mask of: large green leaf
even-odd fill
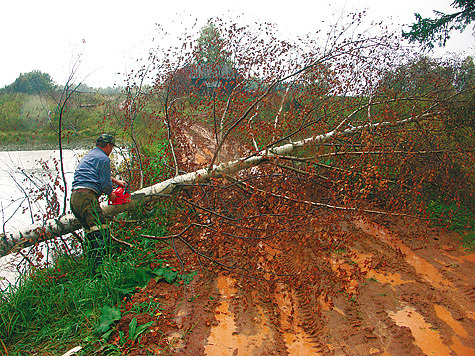
[[[121,318],[121,314],[120,309],[112,307],[106,306],[105,306],[101,308],[101,313],[99,321],[99,325],[97,329],[98,333],[105,333],[110,327],[113,323]]]
[[[162,278],[166,280],[167,283],[173,283],[177,277],[178,276],[178,272],[173,270],[173,268],[168,266],[164,266],[166,267],[161,267],[154,270],[153,273],[160,279]]]

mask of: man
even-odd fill
[[[117,198],[112,191],[112,183],[116,184],[123,187],[127,184],[124,181],[111,177],[111,168],[109,156],[113,149],[115,144],[115,138],[108,134],[101,134],[96,141],[96,147],[85,155],[75,170],[72,186],[72,193],[70,203],[72,212],[82,225],[85,231],[85,243],[86,253],[92,265],[93,271],[102,263],[102,259],[106,245],[110,239],[110,232],[108,224],[99,203],[98,199],[102,194],[106,194],[112,202]]]

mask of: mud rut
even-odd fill
[[[335,253],[327,260],[320,260],[308,245],[295,247],[281,262],[297,273],[303,267],[321,269],[323,265],[342,277],[346,281],[341,292],[329,300],[325,295],[311,293],[313,286],[304,285],[298,290],[282,285],[266,291],[248,287],[238,276],[203,271],[187,286],[176,286],[152,281],[129,302],[129,306],[152,301],[160,303],[163,309],[154,314],[125,314],[118,327],[126,333],[131,319],[136,316],[140,325],[153,320],[151,331],[143,336],[140,343],[127,345],[130,355],[245,355],[475,355],[475,253],[468,253],[459,247],[460,236],[410,220],[383,219],[368,221],[356,216],[343,226],[353,237],[351,245],[344,255]],[[165,258],[174,259],[171,251]],[[315,286],[315,290],[321,291],[323,286]]]

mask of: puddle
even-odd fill
[[[377,280],[378,282],[391,285],[392,287],[395,286],[407,283],[415,282],[412,280],[403,280],[400,274],[397,273],[393,274],[388,272],[383,274],[371,269],[372,270],[369,270],[366,276],[368,278],[373,278]]]
[[[208,356],[228,356],[261,354],[268,343],[272,343],[274,339],[274,332],[267,326],[272,324],[268,317],[263,309],[257,306],[258,313],[253,319],[256,325],[256,333],[251,335],[237,334],[236,329],[235,315],[230,309],[230,300],[232,300],[237,292],[237,290],[234,286],[235,280],[228,276],[220,275],[217,279],[217,286],[220,292],[220,303],[216,309],[216,319],[218,324],[212,327],[205,348],[205,354]],[[290,355],[302,356],[313,355],[321,355],[315,351],[315,344],[310,342],[310,337],[301,326],[301,322],[294,313],[297,308],[293,306],[292,298],[283,288],[281,285],[277,285],[275,292],[275,300],[280,312],[280,330],[281,336],[286,344],[286,348]]]
[[[403,309],[396,312],[388,312],[388,315],[395,321],[398,326],[404,326],[410,328],[412,334],[415,339],[415,343],[422,351],[425,355],[450,356],[451,354],[451,349],[445,345],[440,337],[438,332],[432,329],[432,325],[426,323],[422,315],[417,312],[412,306],[407,306]]]
[[[458,321],[456,321],[445,307],[438,305],[434,305],[435,310],[438,317],[449,325],[456,334],[452,336],[450,345],[446,346],[442,341],[437,331],[433,330],[431,325],[425,322],[423,316],[416,311],[413,307],[407,306],[403,309],[397,312],[391,312],[387,314],[395,321],[398,326],[405,326],[410,328],[413,336],[416,339],[415,344],[420,347],[423,352],[427,355],[448,355],[475,356],[475,349],[466,346],[460,341],[459,337],[468,338],[469,334]]]
[[[362,220],[359,220],[354,222],[356,226],[365,232],[370,234],[376,237],[393,248],[398,249],[404,254],[406,262],[415,268],[416,272],[424,278],[429,283],[436,287],[452,287],[452,284],[442,276],[439,272],[431,263],[420,257],[410,248],[401,241],[393,236],[384,228],[371,223],[366,222]]]
[[[251,355],[259,350],[265,341],[273,339],[272,333],[268,326],[270,324],[268,318],[262,309],[259,309],[259,314],[256,320],[260,320],[260,324],[256,325],[258,331],[257,334],[248,336],[236,332],[235,314],[230,309],[230,305],[228,301],[238,292],[234,285],[234,279],[228,276],[220,275],[217,280],[217,285],[221,295],[220,299],[220,303],[216,310],[216,319],[218,324],[211,327],[210,335],[205,346],[205,354],[208,356],[224,356]]]
[[[448,311],[445,307],[438,305],[434,305],[434,308],[436,312],[437,317],[439,318],[449,325],[455,333],[459,336],[466,338],[469,336],[468,333],[459,322],[454,319],[453,318],[449,310]]]
[[[446,255],[452,259],[458,260],[457,261],[458,263],[471,262],[475,262],[475,254],[470,254],[459,256],[455,256],[451,254],[450,255],[446,254]]]
[[[455,336],[452,336],[452,343],[449,347],[454,351],[456,355],[463,356],[475,356],[475,350],[472,348],[463,345],[459,339]]]
[[[463,259],[470,262],[475,262],[475,254],[469,254],[462,257],[462,259]]]

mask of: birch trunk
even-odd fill
[[[183,185],[203,182],[208,180],[212,177],[219,177],[236,173],[262,163],[274,156],[289,154],[299,149],[312,145],[326,142],[336,137],[349,136],[365,130],[403,125],[434,114],[427,113],[417,117],[413,117],[395,122],[368,123],[364,125],[351,127],[343,130],[340,128],[345,124],[345,120],[335,129],[330,132],[262,151],[253,156],[232,161],[213,166],[212,169],[205,168],[194,172],[180,175],[159,183],[139,190],[133,193],[131,203],[120,205],[112,205],[102,204],[102,209],[107,216],[112,216],[129,209],[138,202],[144,202],[154,200],[160,197],[169,196],[179,187]],[[38,223],[10,233],[0,235],[0,258],[19,249],[33,245],[38,242],[46,240],[81,229],[80,224],[72,214],[67,214],[58,218],[49,220],[42,224]]]

